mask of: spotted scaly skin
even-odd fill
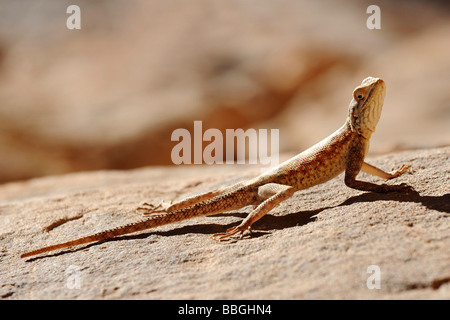
[[[386,179],[392,179],[404,173],[410,166],[404,166],[390,174],[363,161],[368,151],[370,138],[375,129],[380,117],[386,90],[384,81],[378,78],[368,77],[353,91],[353,95],[349,108],[348,116],[344,125],[331,135],[307,150],[281,164],[277,167],[251,180],[241,182],[231,186],[190,197],[171,205],[164,209],[160,206],[155,206],[146,203],[136,210],[149,217],[140,221],[70,241],[45,247],[22,254],[21,257],[27,257],[59,249],[97,241],[102,241],[119,236],[144,230],[196,217],[216,214],[241,208],[250,205],[255,205],[254,210],[237,226],[214,236],[218,240],[229,238],[237,234],[243,235],[251,230],[251,225],[280,203],[289,198],[297,191],[323,183],[345,171],[345,184],[349,187],[359,190],[375,192],[386,192],[406,190],[412,190],[410,186],[403,184],[398,185],[376,184],[357,180],[356,176],[361,171]]]

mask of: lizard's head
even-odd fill
[[[353,92],[353,98],[349,107],[349,115],[348,119],[351,130],[368,139],[375,130],[375,129],[380,117],[384,100],[386,87],[384,81],[379,78],[368,77],[362,81],[361,85],[355,88]]]

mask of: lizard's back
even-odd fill
[[[299,190],[308,188],[315,185],[320,184],[335,177],[345,170],[348,153],[354,134],[345,123],[341,128],[326,138],[310,148],[282,163],[277,167],[263,174],[256,179],[256,184],[264,184],[265,181],[280,184],[289,185]]]

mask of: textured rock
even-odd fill
[[[215,216],[200,218],[120,237],[109,241],[81,246],[26,260],[19,258],[19,254],[30,249],[67,240],[133,221],[137,218],[134,209],[143,200],[157,203],[162,200],[173,200],[252,176],[260,170],[243,166],[148,168],[126,171],[104,171],[53,176],[6,184],[0,187],[0,297],[11,299],[44,299],[67,298],[100,299],[273,299],[331,298],[356,299],[362,298],[387,299],[450,299],[450,198],[449,189],[450,167],[450,148],[408,151],[372,158],[368,161],[387,170],[405,163],[414,166],[412,171],[389,183],[407,182],[418,191],[409,193],[370,194],[346,188],[341,176],[322,185],[297,193],[255,224],[253,236],[238,241],[216,242],[210,236],[236,224],[247,214],[249,208]],[[380,289],[368,290],[366,283],[371,274],[366,271],[373,265],[380,267]],[[367,180],[380,182],[380,179],[361,174]]]

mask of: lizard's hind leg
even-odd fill
[[[156,213],[167,213],[182,209],[196,204],[200,202],[205,201],[214,197],[237,189],[241,187],[243,183],[237,183],[237,184],[221,189],[217,189],[203,193],[197,194],[183,199],[177,202],[172,204],[170,201],[168,205],[164,205],[164,201],[162,201],[156,206],[148,203],[144,203],[135,210],[145,216],[150,215]]]
[[[154,205],[150,203],[145,202],[143,203],[138,207],[137,207],[135,211],[143,215],[148,215],[156,213],[163,213],[167,212],[167,208],[170,207],[171,203],[170,201],[168,205],[164,203],[163,199],[158,205]]]
[[[261,218],[272,209],[285,200],[291,197],[296,190],[290,186],[273,183],[268,183],[258,188],[258,198],[256,202],[260,204],[243,220],[241,224],[235,227],[228,229],[225,233],[221,233],[213,235],[213,239],[221,240],[232,237],[234,235],[240,233],[242,238],[245,232],[250,232],[252,224]]]

